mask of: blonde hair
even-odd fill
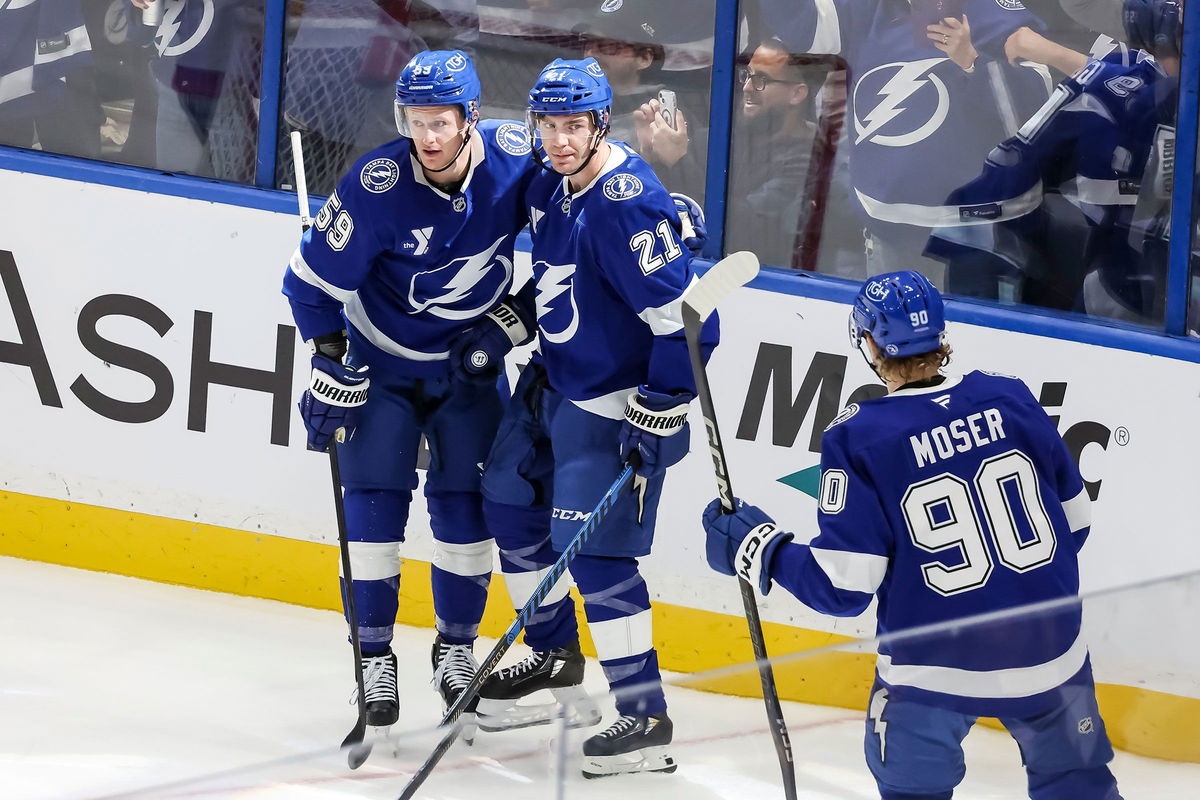
[[[875,367],[880,377],[887,381],[903,384],[930,378],[942,368],[950,363],[952,350],[948,342],[943,341],[936,350],[910,356],[886,357],[881,354],[876,361]]]

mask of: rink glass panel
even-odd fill
[[[1091,31],[1058,12],[1037,20],[1024,9],[966,0],[980,59],[970,75],[927,40],[927,31],[907,17],[868,23],[843,11],[837,25],[806,22],[804,10],[778,0],[743,0],[731,123],[732,135],[724,250],[754,249],[769,266],[805,270],[859,281],[883,271],[916,267],[949,294],[1009,306],[1039,307],[1077,318],[1092,317],[1154,330],[1164,329],[1177,78],[1160,74],[1155,81],[1127,77],[1126,94],[1155,94],[1155,100],[1131,105],[1109,123],[1098,115],[1052,113],[1055,87],[1068,72],[1027,59],[1012,65],[1005,57],[1029,47],[1030,28],[1044,27],[1042,42],[1075,49],[1074,61],[1042,58],[1070,68],[1087,54],[1136,61],[1110,40],[1096,40],[1102,20]],[[818,5],[827,16],[845,6],[837,2]],[[1015,143],[1028,170],[1013,167]],[[791,59],[785,67],[769,63],[780,56]],[[762,78],[743,80],[747,66]],[[1039,113],[1053,129],[1042,131]]]
[[[320,3],[294,1],[288,2],[287,35],[275,184],[288,189],[292,181],[288,134],[295,129],[304,135],[308,187],[314,194],[328,194],[355,160],[371,149],[397,137],[393,119],[394,81],[411,56],[424,49],[462,49],[472,56],[482,84],[482,118],[524,120],[529,89],[540,70],[554,58],[578,59],[593,54],[606,68],[615,92],[610,138],[629,142],[651,162],[670,191],[681,191],[702,202],[707,150],[714,0],[674,0],[649,4],[624,3],[610,15],[598,12],[599,3],[565,0],[546,3],[523,0],[492,0],[480,3],[378,4],[370,0],[328,0]],[[633,112],[663,90],[672,91],[688,128],[657,138],[650,124],[636,122]],[[639,42],[598,35],[638,37]]]
[[[32,91],[17,98],[0,95],[0,144],[4,144],[246,184],[253,183],[258,129],[258,103],[264,28],[262,1],[164,0],[161,23],[144,25],[142,12],[125,0],[79,4],[79,25],[57,37],[38,39],[37,19],[20,16],[22,9],[0,11],[2,33],[18,37],[0,65],[26,47],[79,49],[77,53],[34,72]],[[70,4],[33,4],[45,27],[50,15],[76,12]]]

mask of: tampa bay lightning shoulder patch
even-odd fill
[[[641,180],[635,175],[628,173],[620,173],[608,179],[603,186],[603,192],[605,196],[614,201],[626,200],[640,195],[644,188]]]
[[[360,180],[364,189],[373,193],[384,193],[393,187],[399,179],[399,168],[396,162],[388,158],[378,158],[367,163],[363,168],[360,174]]]

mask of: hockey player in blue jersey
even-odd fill
[[[301,336],[313,346],[312,382],[299,403],[311,450],[325,451],[338,428],[345,430],[345,441],[338,445],[359,633],[362,648],[368,725],[387,726],[398,720],[396,658],[389,648],[398,605],[400,553],[412,492],[417,486],[417,456],[422,435],[430,447],[425,493],[434,539],[432,586],[437,632],[432,655],[435,682],[445,702],[450,704],[477,669],[471,650],[485,603],[493,559],[492,542],[483,519],[479,469],[493,440],[503,408],[495,367],[461,381],[448,370],[451,341],[483,320],[509,346],[529,338],[523,318],[533,327],[532,310],[517,312],[506,297],[512,283],[514,239],[527,222],[523,196],[534,168],[524,124],[479,120],[480,84],[470,59],[460,51],[421,52],[404,68],[396,84],[396,120],[401,137],[366,154],[338,184],[293,256],[283,284]]]
[[[1004,244],[1010,241],[1033,253],[1043,272],[1052,273],[1060,256],[1042,233],[1050,215],[1041,202],[1043,194],[1061,190],[1085,215],[1089,233],[1084,256],[1088,271],[1075,307],[1090,314],[1151,326],[1161,326],[1164,312],[1182,25],[1182,0],[1126,0],[1123,9],[1130,53],[1119,51],[1089,63],[1057,87],[1048,101],[1015,135],[991,151],[979,176],[949,195],[948,204],[973,204],[984,198],[1025,198],[1033,201],[1026,212],[1003,226],[1009,235],[984,242],[962,241],[954,230],[936,230],[929,249],[943,253],[983,248],[995,257],[985,260],[1000,280],[1019,285],[1026,275],[1027,260],[1010,258]],[[956,275],[952,267],[948,289],[962,292],[958,284],[979,283],[979,275]]]
[[[944,308],[937,290],[919,272],[901,271],[869,278],[855,298],[850,321],[851,339],[887,386],[888,395],[847,406],[823,435],[817,536],[808,544],[798,544],[760,509],[737,500],[736,512],[726,515],[715,500],[703,513],[709,564],[720,573],[742,575],[765,594],[776,581],[812,609],[836,616],[857,616],[877,597],[878,634],[891,634],[931,625],[934,632],[882,641],[866,721],[866,757],[884,800],[948,800],[965,773],[961,742],[979,716],[997,716],[1020,745],[1032,800],[1118,800],[1120,796],[1107,765],[1113,754],[1096,703],[1087,647],[1080,634],[1080,605],[1069,601],[1079,590],[1078,553],[1090,531],[1090,501],[1077,467],[1049,417],[1019,379],[977,371],[955,378],[940,374],[951,352],[944,338]],[[985,624],[936,627],[940,623],[1052,600],[1067,600],[1048,612],[1010,614]]]
[[[621,498],[570,565],[602,667],[616,696],[618,720],[583,744],[586,777],[638,771],[675,771],[668,748],[672,734],[652,639],[649,593],[636,561],[650,552],[665,470],[687,454],[689,431],[685,418],[695,390],[682,331],[681,297],[693,278],[682,222],[673,202],[646,162],[625,144],[606,139],[613,95],[599,63],[590,58],[578,61],[555,60],[543,70],[530,93],[528,120],[537,159],[548,169],[534,178],[527,195],[533,240],[532,256],[540,355],[521,375],[485,468],[483,483],[488,521],[501,552],[501,564],[515,605],[522,606],[626,463],[637,459],[636,491]],[[565,578],[552,590],[524,632],[532,653],[519,664],[495,673],[481,689],[479,726],[492,730],[549,721],[544,710],[517,701],[544,688],[575,707],[574,724],[595,724],[601,717],[580,686],[584,666],[573,607]],[[710,346],[716,341],[715,325],[707,332]]]

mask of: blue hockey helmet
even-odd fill
[[[871,278],[863,284],[854,301],[849,320],[851,344],[863,352],[869,363],[873,363],[863,343],[865,333],[869,335],[886,357],[902,357],[934,351],[941,345],[945,328],[944,305],[940,293],[926,277],[912,269],[881,274]]]
[[[580,60],[555,59],[542,70],[529,94],[528,111],[533,115],[566,115],[589,112],[595,115],[598,128],[607,130],[613,97],[613,93],[601,66],[593,57]]]
[[[1181,54],[1183,0],[1123,0],[1123,22],[1126,32],[1126,42],[1132,47],[1146,51],[1155,56],[1177,57]]]
[[[460,108],[468,126],[478,122],[481,96],[481,85],[470,56],[459,50],[445,51],[424,51],[413,57],[401,72],[395,86],[395,113],[397,128],[401,135],[411,138],[404,110],[405,106],[456,106]]]

